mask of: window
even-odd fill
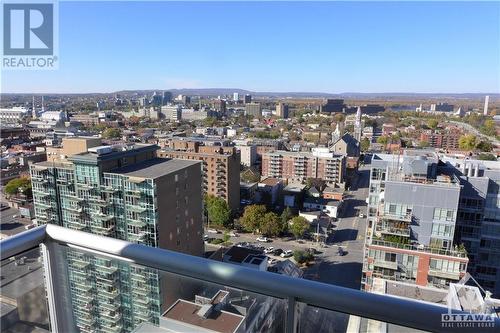
[[[455,221],[456,217],[456,211],[451,209],[437,208],[435,208],[434,211],[434,220],[443,221]]]
[[[452,225],[440,224],[436,224],[435,222],[432,226],[432,235],[435,236],[440,236],[450,238],[453,236],[453,231],[454,229]]]

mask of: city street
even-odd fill
[[[356,289],[360,289],[363,254],[364,238],[366,226],[366,218],[359,217],[360,212],[366,216],[366,198],[368,194],[369,176],[369,167],[360,167],[357,181],[353,185],[348,197],[345,201],[342,217],[335,223],[334,233],[327,241],[328,248],[324,249],[323,253],[318,256],[316,264],[307,269],[305,277],[323,282]],[[338,255],[338,248],[340,245],[346,253],[343,257]]]
[[[294,239],[282,238],[273,238],[271,242],[260,244],[266,247],[280,248],[284,250],[292,250],[314,248],[320,253],[315,256],[315,264],[306,269],[304,273],[305,278],[356,289],[360,289],[363,254],[364,238],[366,226],[366,218],[359,218],[360,212],[366,216],[366,198],[368,194],[369,176],[369,166],[361,166],[358,175],[345,201],[341,219],[334,223],[333,233],[326,242],[326,247],[321,247],[318,243],[307,240],[298,242]],[[233,244],[241,242],[257,243],[256,239],[259,235],[241,234],[237,237],[231,237],[230,240]],[[211,238],[222,238],[222,234],[205,233]],[[347,253],[342,257],[338,253],[339,245]],[[215,247],[207,244],[210,250]]]

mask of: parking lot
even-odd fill
[[[14,208],[9,207],[0,211],[0,231],[2,238],[5,237],[11,236],[26,230],[26,226],[32,224],[31,220],[27,218],[21,218],[18,210]],[[4,205],[8,204],[6,202],[2,201]]]

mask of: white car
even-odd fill
[[[364,218],[366,216],[362,213],[360,213],[359,216],[360,218]]]
[[[268,242],[268,238],[266,237],[260,236],[262,237],[258,237],[256,240],[260,242]]]
[[[291,257],[293,254],[292,250],[285,250],[284,252],[279,255],[283,258]]]
[[[208,229],[207,232],[210,233],[216,234],[220,232],[215,229]]]
[[[278,261],[278,260],[273,258],[269,258],[268,260],[268,264],[271,265],[273,265],[277,263]]]
[[[274,247],[269,247],[265,249],[264,252],[264,253],[269,254],[273,252],[274,251]]]
[[[235,232],[231,232],[230,231],[229,236],[234,237],[240,237],[238,236],[240,235]]]

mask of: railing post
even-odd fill
[[[46,291],[50,322],[50,332],[72,332],[76,331],[73,318],[71,299],[69,293],[69,288],[67,276],[66,261],[62,252],[63,250],[57,248],[57,244],[50,240],[46,240],[40,246],[44,264],[44,274]]]
[[[286,321],[285,332],[288,333],[294,333],[297,331],[296,310],[296,301],[295,297],[290,297],[288,298],[287,307],[287,312]]]

